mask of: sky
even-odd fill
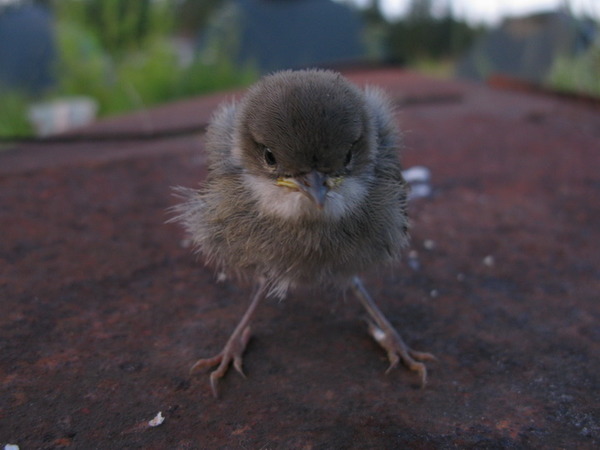
[[[450,3],[456,16],[465,18],[472,23],[498,24],[506,16],[522,15],[542,11],[555,10],[567,3],[576,15],[585,14],[600,19],[600,0],[437,0],[438,4]],[[382,0],[382,7],[387,17],[394,18],[399,16],[405,11],[411,0]],[[370,0],[350,0],[359,5],[363,5]]]

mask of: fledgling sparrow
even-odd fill
[[[360,89],[335,72],[318,70],[281,71],[266,77],[253,86],[240,102],[221,105],[207,131],[206,147],[209,159],[209,174],[202,190],[178,189],[185,201],[175,207],[178,221],[183,223],[197,249],[208,263],[223,273],[256,280],[257,285],[249,307],[221,352],[214,357],[197,361],[191,370],[218,365],[210,376],[213,393],[217,396],[217,383],[231,364],[242,374],[242,355],[250,336],[250,321],[259,302],[267,296],[282,296],[299,284],[351,287],[369,314],[369,332],[387,352],[391,370],[401,361],[409,368],[419,373],[422,385],[426,384],[427,372],[423,361],[435,359],[433,355],[411,350],[372,300],[357,274],[378,265],[396,260],[408,240],[406,211],[407,185],[403,178],[397,152],[400,140],[390,104],[382,92],[373,88]]]

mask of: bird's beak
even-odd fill
[[[323,208],[325,203],[327,194],[330,189],[328,176],[318,171],[314,170],[304,175],[292,178],[281,178],[277,180],[277,185],[299,190],[303,194],[307,196],[319,209]]]
[[[296,178],[297,185],[300,191],[316,204],[319,209],[323,208],[325,203],[327,194],[329,191],[328,180],[328,176],[318,171],[314,170],[307,174]]]

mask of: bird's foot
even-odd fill
[[[248,326],[239,330],[237,328],[230,337],[222,351],[214,357],[210,358],[199,359],[190,369],[190,373],[194,373],[202,369],[212,367],[218,364],[218,366],[210,375],[210,382],[212,391],[215,398],[218,398],[218,381],[225,375],[231,363],[236,371],[246,378],[242,368],[242,356],[245,350],[250,337],[250,327]]]
[[[431,353],[415,351],[408,347],[396,330],[392,327],[388,327],[384,330],[372,321],[368,319],[369,332],[379,345],[386,350],[390,365],[386,371],[386,374],[398,366],[401,360],[409,369],[418,373],[421,380],[421,387],[424,388],[427,382],[427,369],[423,361],[435,361],[438,359]]]

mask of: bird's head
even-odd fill
[[[306,214],[339,217],[359,202],[366,193],[366,183],[372,172],[376,140],[373,124],[363,92],[340,75],[329,71],[306,70],[280,72],[264,78],[251,89],[240,105],[233,154],[246,173],[246,182],[256,195],[263,210],[286,218]]]

